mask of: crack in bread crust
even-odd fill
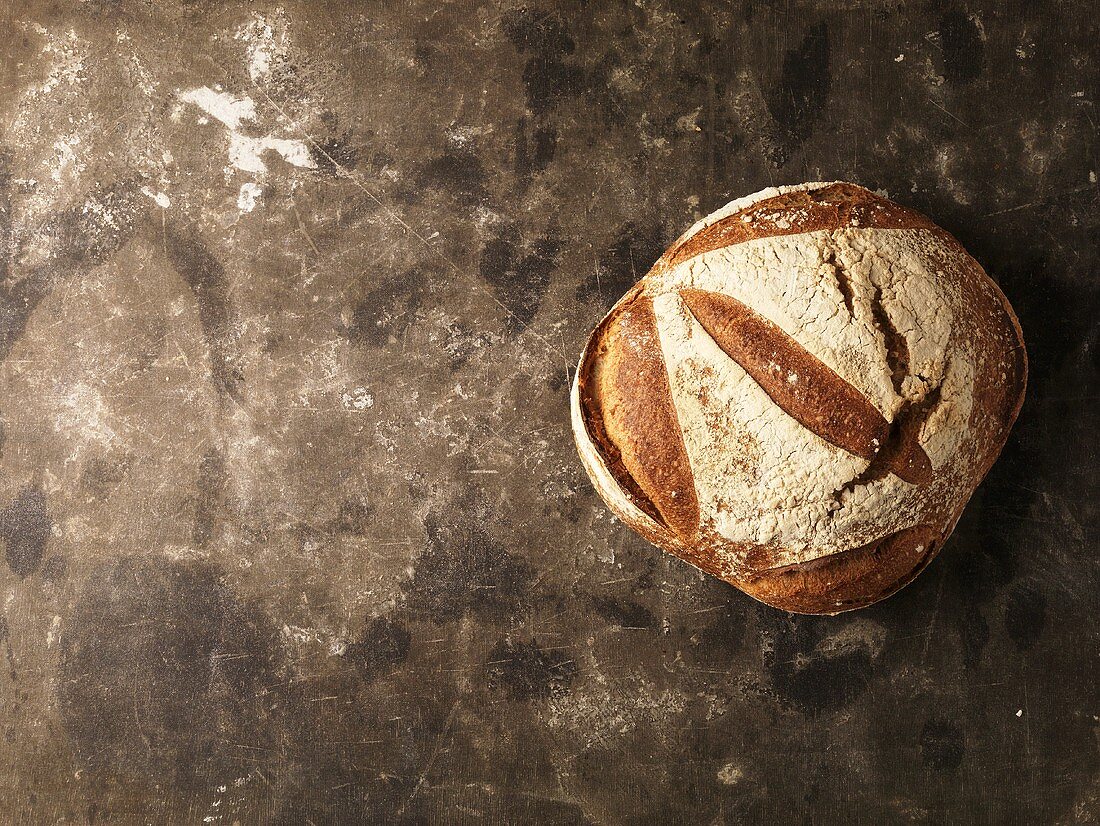
[[[896,393],[902,395],[904,380],[909,374],[910,354],[905,336],[898,331],[891,319],[882,298],[882,287],[875,283],[871,305],[873,322],[883,339],[887,361]]]
[[[691,313],[723,351],[743,368],[781,409],[809,430],[834,445],[876,464],[876,459],[888,462],[885,466],[907,482],[919,484],[930,479],[931,462],[915,440],[907,440],[905,452],[883,456],[893,428],[885,418],[861,393],[774,324],[731,297],[694,289],[682,289],[679,294]]]
[[[854,302],[854,292],[850,275],[845,266],[837,254],[834,246],[830,245],[825,251],[823,264],[832,271],[849,317],[855,319]]]

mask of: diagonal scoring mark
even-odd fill
[[[911,485],[930,482],[933,470],[931,461],[917,441],[918,432],[896,428],[858,391],[776,325],[737,300],[721,294],[685,288],[678,293],[692,315],[725,353],[740,365],[781,409],[809,430],[828,442],[870,462],[876,461]]]

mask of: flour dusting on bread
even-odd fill
[[[999,452],[1021,402],[1027,368],[1017,323],[1001,292],[953,238],[921,216],[851,184],[816,183],[769,189],[731,203],[693,225],[621,301],[594,334],[579,366],[573,397],[573,423],[583,463],[610,507],[651,541],[769,601],[812,611],[817,603],[792,593],[774,594],[759,584],[769,571],[783,569],[782,588],[822,589],[822,611],[865,604],[887,594],[850,594],[854,588],[899,588],[905,581],[883,583],[873,575],[876,555],[887,550],[915,575],[954,526],[961,510]],[[642,489],[608,458],[622,450],[644,456],[655,444],[643,421],[649,414],[636,381],[592,383],[604,360],[638,345],[629,322],[633,306],[643,304],[656,325],[645,343],[663,363],[662,400],[670,396],[677,444],[658,443],[688,473],[698,506],[698,536],[649,519],[638,498],[660,500],[668,491]],[[723,333],[692,311],[687,300],[737,308]],[[608,427],[592,413],[603,408],[618,413]]]

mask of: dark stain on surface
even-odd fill
[[[981,661],[982,655],[990,639],[990,629],[988,623],[980,611],[974,605],[967,605],[957,616],[955,624],[962,648],[963,664],[969,670],[977,668]]]
[[[812,657],[801,663],[776,663],[771,670],[773,681],[781,697],[808,713],[818,713],[846,706],[865,690],[871,676],[871,661],[868,652],[863,649],[856,649],[836,655]]]
[[[385,345],[391,337],[400,337],[408,326],[414,321],[426,295],[428,280],[420,270],[412,269],[378,283],[370,288],[355,302],[347,330],[347,334],[352,341],[375,347]]]
[[[579,301],[597,297],[606,308],[610,309],[635,282],[645,274],[664,251],[665,247],[662,229],[655,223],[640,223],[630,221],[621,227],[610,247],[600,255],[598,263],[577,288],[576,295]]]
[[[488,661],[490,687],[503,689],[512,700],[523,701],[548,698],[565,692],[577,673],[576,664],[566,651],[542,649],[534,641],[515,643],[501,640],[490,654]]]
[[[351,134],[346,131],[339,135],[326,138],[310,145],[310,154],[317,166],[318,170],[330,176],[337,177],[347,171],[355,169],[360,157],[360,149],[354,142]]]
[[[548,123],[535,126],[533,135],[528,136],[528,126],[526,118],[522,118],[517,122],[514,152],[514,172],[517,179],[522,185],[526,185],[534,173],[544,171],[555,158],[558,136],[556,129]]]
[[[52,283],[51,273],[47,268],[41,267],[14,283],[4,282],[0,287],[0,359],[6,358],[12,347],[22,334],[31,314],[40,301],[48,294]]]
[[[133,181],[127,180],[108,187],[97,187],[75,206],[47,217],[35,234],[46,240],[48,255],[45,261],[24,272],[14,273],[0,284],[0,360],[6,358],[12,347],[22,334],[33,311],[59,281],[77,279],[93,268],[107,262],[132,236],[140,217],[146,210],[144,199]],[[18,257],[18,248],[28,239],[9,239],[12,257]]]
[[[1049,383],[1059,381],[1065,366],[1072,363],[1074,372],[1089,371],[1086,375],[1095,378],[1100,367],[1097,363],[1100,347],[1095,346],[1100,339],[1100,285],[1087,281],[1071,283],[1064,281],[1052,259],[1053,250],[1041,247],[1021,250],[1017,257],[1005,261],[994,271],[1006,291],[1014,300],[1014,308],[1025,331],[1029,362],[1026,412],[1035,400],[1045,397]],[[991,244],[985,257],[1013,255],[1011,245],[1018,236],[1026,234],[1024,226],[1020,230],[1001,233],[997,239],[1006,238],[1007,243]],[[1077,331],[1076,335],[1065,335],[1066,330]]]
[[[493,539],[476,519],[450,511],[444,513],[430,513],[425,522],[427,545],[417,562],[413,576],[405,585],[407,608],[435,622],[455,619],[468,610],[478,610],[494,614],[513,614],[522,610],[528,587],[530,571],[526,563],[509,554],[500,543]]]
[[[584,75],[581,69],[552,54],[540,54],[529,58],[524,67],[522,76],[525,89],[528,108],[536,114],[548,111],[561,99],[577,95],[582,91],[584,84]]]
[[[239,401],[239,389],[245,378],[236,358],[236,335],[231,315],[228,280],[223,266],[199,238],[167,225],[163,231],[166,252],[170,263],[195,296],[201,328],[210,353],[212,380],[219,393]]]
[[[922,728],[919,743],[922,762],[927,767],[937,771],[952,772],[958,769],[965,754],[965,739],[961,730],[955,723],[942,719],[934,718],[927,721]]]
[[[136,181],[127,179],[106,187],[97,187],[74,206],[48,219],[41,234],[52,242],[52,266],[59,275],[68,275],[75,271],[82,272],[91,267],[105,263],[132,237],[140,219],[147,211],[147,204]]]
[[[718,603],[712,609],[698,615],[698,619],[707,618],[707,624],[693,633],[691,653],[696,660],[716,668],[728,667],[737,660],[746,643],[746,613],[744,605],[737,596],[716,587],[722,583],[707,584],[712,598],[707,601],[708,605],[713,601]]]
[[[1009,592],[1005,606],[1004,615],[1005,629],[1018,648],[1025,650],[1031,648],[1039,639],[1047,623],[1047,600],[1043,594],[1030,585],[1018,585]]]
[[[990,525],[990,530],[978,547],[965,550],[952,556],[949,570],[952,587],[970,599],[982,603],[990,601],[1012,580],[1017,566],[1014,552],[1001,538],[996,536]]]
[[[38,570],[51,534],[52,524],[48,511],[45,493],[38,486],[31,486],[23,489],[0,513],[0,537],[5,545],[5,558],[10,569],[22,579]]]
[[[984,45],[977,22],[970,16],[957,9],[949,11],[943,15],[939,23],[939,30],[944,66],[944,77],[951,85],[965,85],[978,78],[982,71],[984,56]]]
[[[12,270],[12,263],[15,253],[11,208],[12,160],[10,152],[4,148],[0,153],[0,284],[6,284]]]
[[[100,502],[106,501],[127,476],[131,462],[131,457],[123,453],[111,453],[106,455],[91,457],[85,465],[81,473],[80,482],[81,488],[93,499]]]
[[[811,618],[799,617],[788,620],[768,616],[763,621],[774,628],[771,650],[766,652],[765,663],[779,698],[807,714],[816,715],[846,707],[866,690],[873,673],[871,652],[866,645],[850,645],[832,650],[818,648],[827,630],[835,630]]]
[[[503,232],[485,245],[480,255],[479,272],[482,278],[493,287],[494,293],[509,311],[508,326],[514,333],[524,329],[533,319],[550,284],[551,276],[560,251],[560,244],[552,238],[538,239],[525,255],[519,246],[518,233],[513,229]]]
[[[481,161],[473,151],[467,148],[449,147],[444,153],[429,161],[421,167],[417,176],[417,182],[422,188],[432,189],[449,194],[458,204],[468,207],[476,206],[486,201],[488,197],[486,186],[486,172]]]
[[[344,497],[341,501],[335,518],[328,527],[335,532],[354,535],[363,535],[369,530],[374,509],[362,495]]]
[[[651,611],[638,603],[630,600],[618,600],[606,597],[594,596],[592,600],[597,613],[614,625],[626,629],[651,629],[657,627],[657,619]]]
[[[243,605],[220,580],[220,570],[204,562],[129,557],[101,566],[86,583],[68,619],[61,640],[57,698],[62,722],[78,762],[88,768],[114,775],[155,776],[179,788],[206,788],[214,777],[239,769],[242,756],[254,762],[274,746],[273,705],[263,699],[268,685],[277,685],[277,637],[262,616]]]
[[[778,166],[785,163],[793,149],[801,145],[810,135],[815,123],[825,109],[831,84],[829,30],[824,22],[811,27],[798,48],[787,52],[783,60],[781,75],[778,83],[764,98],[769,111],[781,130],[780,140],[775,159]]]
[[[377,617],[370,621],[359,635],[355,642],[347,646],[344,656],[347,661],[353,664],[365,681],[369,682],[388,672],[405,661],[409,653],[411,637],[408,630],[403,626],[385,617]]]
[[[570,386],[571,377],[567,368],[560,368],[552,371],[547,378],[547,386],[552,392],[559,393],[565,390]]]
[[[211,448],[201,457],[196,482],[195,506],[191,533],[193,543],[199,548],[206,547],[213,533],[221,500],[227,479],[224,460],[219,449]]]
[[[558,135],[557,131],[550,125],[543,125],[536,128],[533,137],[532,168],[536,171],[543,171],[550,165],[556,154]]]
[[[561,19],[551,14],[530,9],[522,9],[506,14],[503,19],[504,31],[519,52],[528,56],[522,71],[522,76],[528,109],[537,115],[549,111],[561,100],[580,94],[584,88],[584,71],[569,59],[575,49],[575,44]]]

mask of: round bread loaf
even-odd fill
[[[731,203],[688,229],[596,327],[581,358],[572,391],[572,424],[581,459],[597,490],[614,513],[649,541],[772,606],[796,612],[832,614],[872,604],[906,585],[929,563],[953,529],[966,503],[995,460],[1023,402],[1027,359],[1018,322],[1003,293],[953,237],[921,215],[851,183],[812,183],[769,189]]]

